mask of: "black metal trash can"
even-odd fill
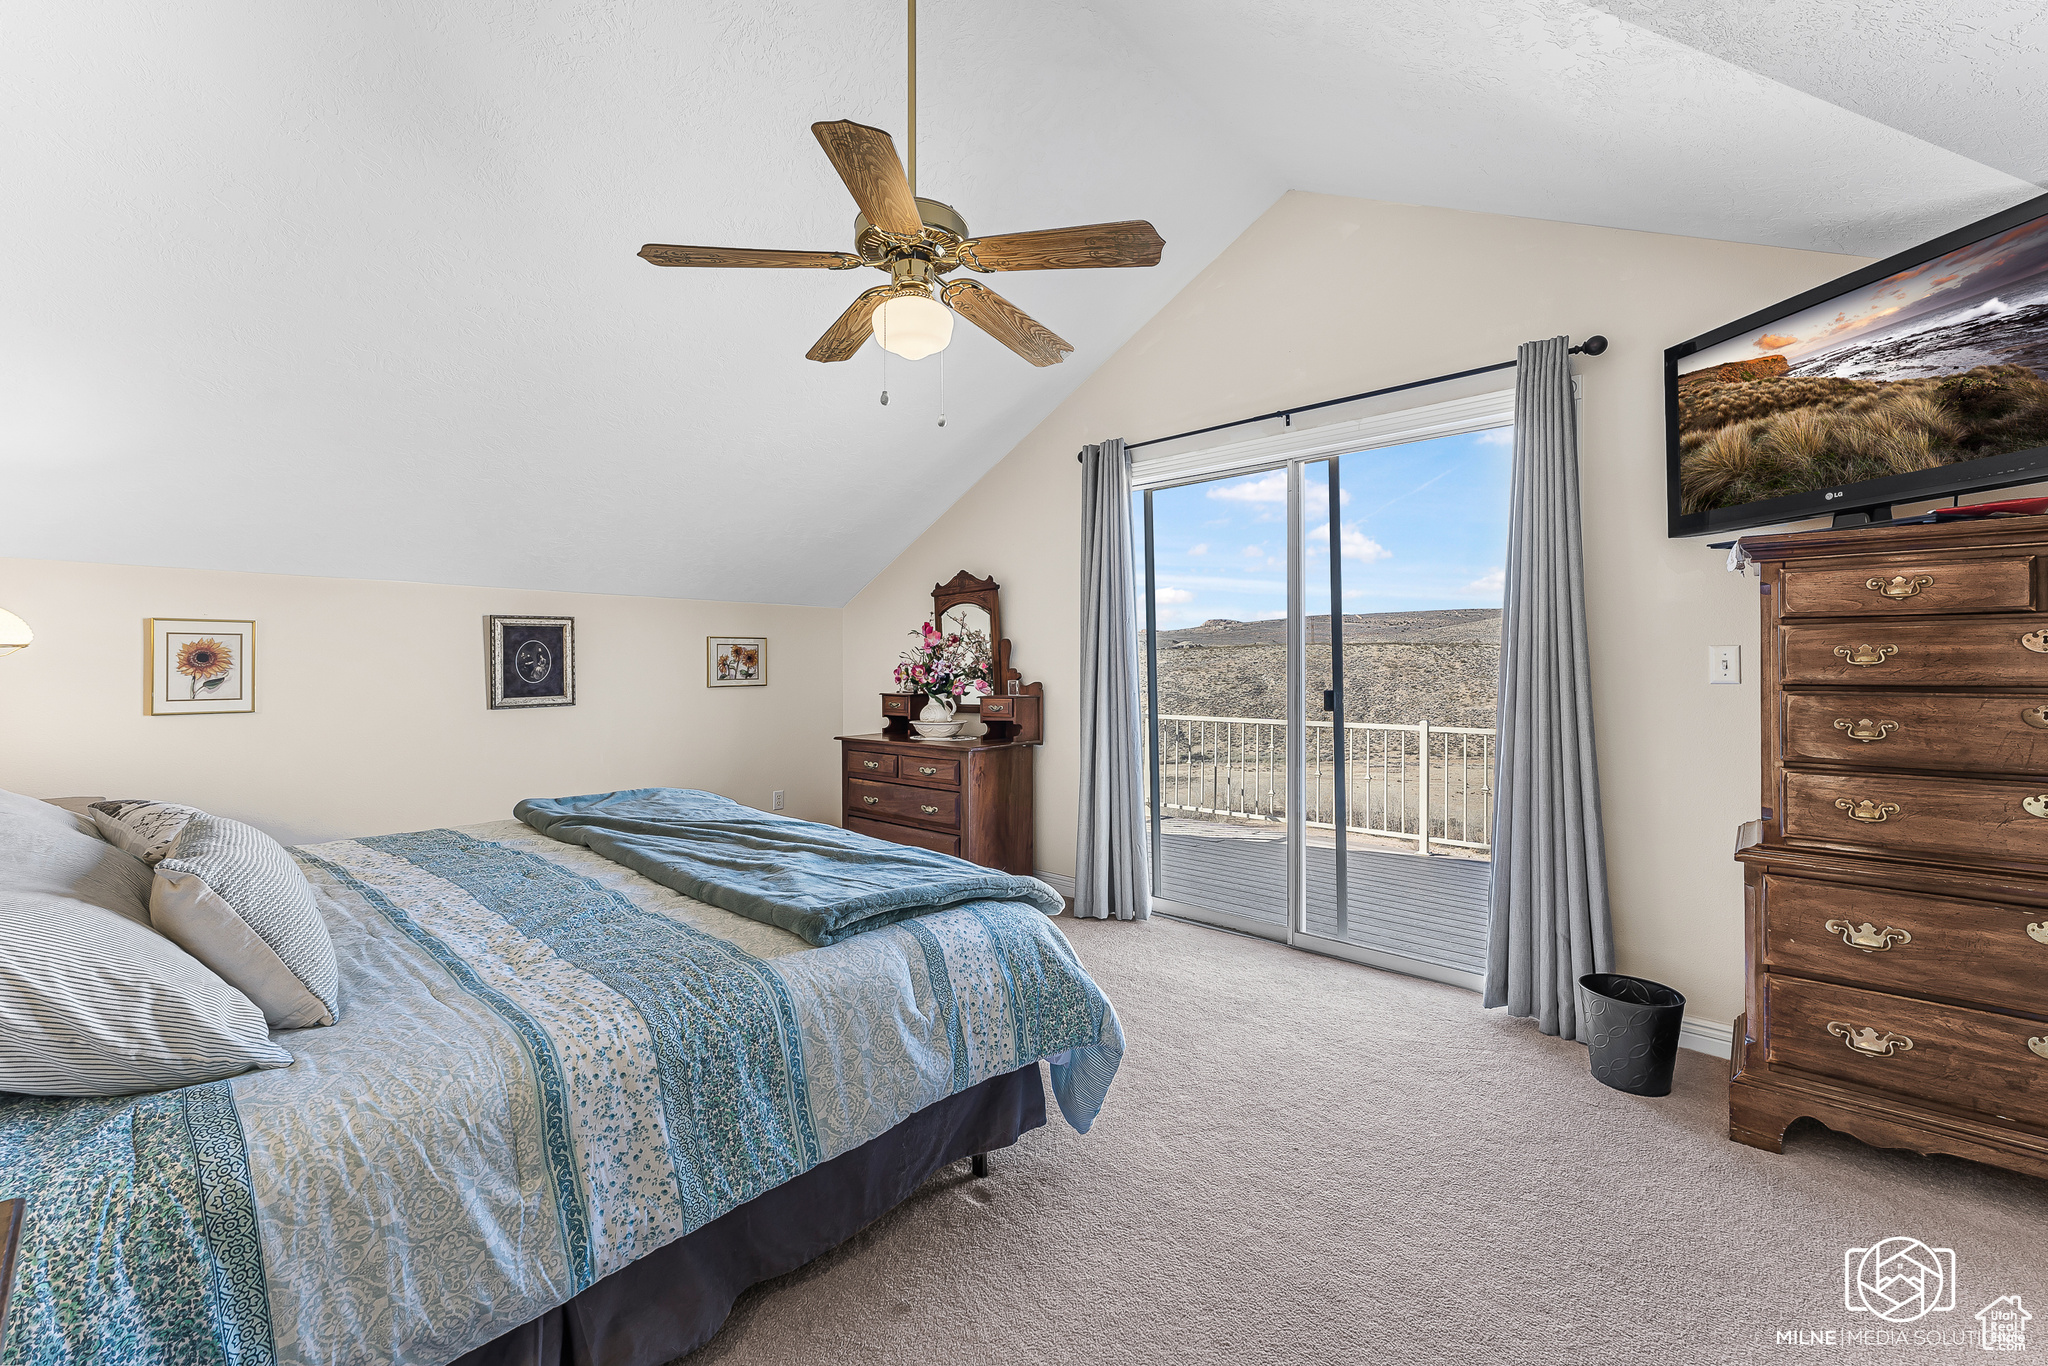
[[[1592,1076],[1616,1090],[1656,1098],[1670,1094],[1685,1000],[1677,990],[1642,978],[1595,972],[1578,978],[1589,1037],[1589,1059]]]

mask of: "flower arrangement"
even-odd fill
[[[923,692],[935,698],[947,698],[955,701],[992,695],[993,657],[987,633],[965,628],[945,634],[929,620],[909,633],[920,642],[916,648],[904,652],[894,674],[899,691]]]

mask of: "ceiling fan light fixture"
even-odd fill
[[[926,295],[906,294],[887,299],[871,313],[870,325],[877,342],[886,350],[906,360],[919,360],[945,349],[950,343],[954,322],[952,310]]]

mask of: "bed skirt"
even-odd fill
[[[1013,1145],[1022,1134],[1046,1123],[1044,1091],[1036,1063],[938,1101],[865,1144],[817,1166],[597,1282],[565,1304],[459,1358],[453,1366],[662,1366],[708,1342],[720,1329],[738,1296],[752,1285],[786,1274],[827,1252],[907,1198],[934,1172],[963,1158]]]

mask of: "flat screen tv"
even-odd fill
[[[1669,531],[1674,538],[1834,514],[1838,524],[1888,519],[1893,504],[2048,480],[2048,194],[1668,349],[1665,354]]]

